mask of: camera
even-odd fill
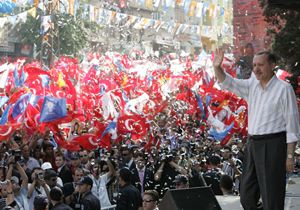
[[[44,178],[44,176],[42,172],[37,173],[35,174],[35,178],[39,180],[43,180]]]
[[[14,141],[18,143],[19,142],[22,140],[22,137],[18,135],[15,135],[14,137]]]
[[[17,149],[15,150],[10,150],[9,153],[12,157],[13,155],[16,162],[20,160],[21,158],[21,150]]]
[[[2,188],[7,186],[7,181],[0,181],[0,187]]]

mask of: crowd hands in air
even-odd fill
[[[195,133],[196,128],[189,127],[189,135],[185,135],[182,127],[168,127],[167,125],[155,134],[160,143],[145,149],[145,142],[141,141],[134,142],[127,139],[123,144],[114,145],[109,149],[100,148],[93,151],[83,150],[72,152],[59,147],[54,140],[51,132],[33,134],[29,139],[21,130],[15,131],[9,140],[1,142],[0,152],[1,158],[0,166],[1,196],[3,206],[10,206],[16,209],[34,209],[34,203],[42,200],[43,195],[48,202],[48,208],[53,208],[53,203],[63,203],[75,209],[85,204],[84,199],[89,190],[100,202],[101,208],[117,205],[117,209],[125,205],[122,196],[122,191],[130,182],[138,192],[136,198],[136,206],[147,210],[151,200],[154,208],[157,203],[169,189],[193,187],[211,185],[216,195],[229,194],[238,194],[238,182],[241,171],[243,154],[242,149],[243,145],[242,141],[236,138],[227,147],[221,147],[219,143]],[[219,182],[225,174],[225,179],[230,189],[223,192]],[[125,173],[125,178],[120,175],[122,168],[128,169],[131,173]],[[53,189],[56,195],[61,193],[61,197],[52,198],[50,193]],[[89,180],[93,183],[88,184]]]
[[[155,137],[160,139],[160,145],[154,145],[145,150],[145,142],[135,142],[127,140],[126,144],[113,145],[110,150],[100,148],[93,151],[83,149],[77,152],[68,151],[56,145],[50,131],[43,134],[34,134],[29,140],[24,138],[21,130],[15,131],[8,141],[1,142],[1,163],[0,168],[2,209],[6,206],[10,206],[16,209],[46,209],[33,206],[44,202],[51,209],[55,209],[55,206],[64,204],[69,206],[73,209],[79,209],[86,204],[86,210],[91,203],[84,201],[89,192],[94,195],[94,199],[99,201],[98,207],[103,208],[115,205],[117,209],[127,209],[126,205],[132,205],[142,209],[155,209],[159,201],[169,189],[184,188],[206,186],[211,186],[215,195],[239,195],[239,180],[242,172],[243,152],[244,143],[238,138],[233,139],[229,144],[224,147],[204,135],[195,134],[195,129],[191,128],[188,136],[184,135],[181,127],[167,127],[160,130]],[[300,157],[296,150],[295,174],[299,173]],[[128,191],[135,196],[130,201],[123,197]],[[132,187],[124,191],[128,186]],[[129,191],[136,191],[135,194]]]
[[[171,119],[167,111],[158,116],[160,123],[154,132],[155,144],[147,145],[147,140],[133,141],[128,136],[120,143],[112,144],[110,148],[100,148],[90,151],[83,148],[79,151],[70,151],[60,147],[55,142],[52,132],[48,131],[42,133],[36,132],[30,137],[21,130],[15,131],[8,140],[0,142],[0,209],[22,209],[26,210],[57,209],[105,209],[114,208],[118,210],[133,209],[153,210],[158,208],[159,202],[169,189],[180,189],[205,186],[211,186],[215,195],[238,196],[244,156],[243,150],[245,141],[238,134],[234,135],[226,146],[221,146],[220,142],[212,140],[205,132],[199,132],[199,123],[190,116],[182,115],[186,123],[180,126],[176,125],[176,119]],[[295,167],[293,172],[295,175],[300,174],[300,149],[296,149],[295,154]],[[216,68],[221,65],[224,53],[217,49],[213,65]],[[73,131],[71,135],[81,135],[77,131]],[[226,78],[223,74],[217,78]]]

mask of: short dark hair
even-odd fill
[[[48,204],[48,200],[46,196],[41,194],[42,195],[37,195],[34,199],[34,209],[37,210],[45,210]]]
[[[252,43],[247,43],[245,46],[245,48],[252,48],[253,50],[253,46]]]
[[[127,183],[131,183],[132,176],[132,172],[128,169],[130,168],[124,167],[120,169],[119,173],[120,179],[121,177],[123,181]]]
[[[226,190],[231,191],[233,187],[233,182],[232,178],[228,175],[222,175],[220,179],[220,187],[225,189]]]
[[[216,155],[212,155],[211,158],[210,156],[208,160],[210,164],[216,166],[221,163],[221,159],[220,156],[215,154]]]
[[[51,200],[56,201],[61,201],[63,197],[63,193],[61,189],[58,187],[57,186],[53,187],[50,191],[50,196]]]
[[[277,59],[275,54],[269,51],[263,51],[259,52],[255,55],[267,55],[268,61],[271,65],[273,63],[275,64],[277,63]]]

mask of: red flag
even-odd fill
[[[99,147],[99,143],[97,141],[97,136],[93,134],[86,134],[73,138],[73,140],[71,142],[72,144],[79,145],[85,149],[90,150],[94,150],[98,148]]]

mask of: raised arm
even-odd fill
[[[214,59],[213,64],[215,75],[218,81],[221,83],[224,81],[226,76],[224,71],[221,66],[222,64],[222,63],[224,56],[224,52],[220,49],[216,49],[214,53]]]

